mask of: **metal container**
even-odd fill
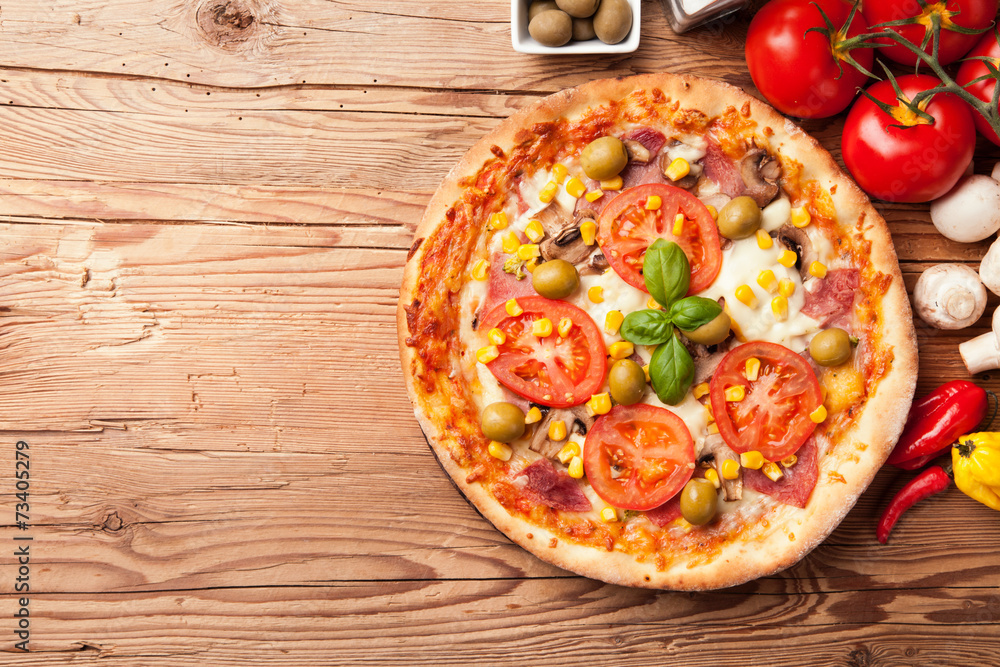
[[[748,4],[748,0],[660,0],[665,7],[668,20],[675,33],[681,33],[706,23],[730,15]]]

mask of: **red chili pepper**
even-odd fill
[[[949,488],[951,481],[951,475],[950,464],[946,469],[939,465],[934,465],[923,471],[903,487],[894,497],[882,515],[877,530],[877,538],[880,543],[885,544],[894,526],[903,513],[916,503]]]
[[[953,443],[959,436],[974,430],[986,414],[989,402],[986,391],[969,381],[955,380],[942,385],[926,397],[913,403],[904,431],[888,459],[889,463],[906,470],[913,470],[922,466]]]

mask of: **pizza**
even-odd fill
[[[916,384],[916,344],[908,301],[886,223],[821,145],[776,111],[734,87],[714,81],[664,73],[593,82],[551,96],[511,116],[469,150],[436,191],[418,228],[406,264],[397,314],[403,373],[419,424],[442,467],[481,514],[516,543],[550,564],[613,584],[682,590],[724,588],[784,569],[800,560],[837,526],[883,464],[902,428]]]

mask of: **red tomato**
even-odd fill
[[[687,191],[670,185],[653,183],[627,189],[607,204],[600,216],[597,240],[611,266],[620,277],[632,286],[645,291],[642,267],[647,247],[659,237],[675,242],[682,248],[690,263],[692,275],[688,294],[694,294],[708,287],[715,279],[721,266],[722,255],[718,229],[711,215],[703,203]],[[684,213],[685,220],[679,237],[673,234],[676,213]],[[662,203],[657,210],[646,210],[645,206],[650,195],[659,197]]]
[[[834,115],[846,108],[867,80],[865,75],[835,54],[830,39],[817,32],[805,33],[811,28],[827,27],[816,5],[820,6],[838,30],[846,24],[851,8],[849,3],[838,0],[772,0],[757,12],[750,24],[745,47],[746,59],[753,82],[768,101],[783,113],[803,118],[822,118]],[[847,53],[866,69],[871,70],[873,59],[872,49],[856,49]],[[867,31],[867,25],[861,13],[857,11],[850,24],[845,37],[853,37]]]
[[[585,403],[603,384],[606,365],[604,340],[600,330],[586,312],[566,302],[551,300],[538,296],[530,296],[515,299],[524,312],[516,317],[508,315],[505,303],[498,305],[483,318],[480,325],[485,331],[496,327],[506,335],[505,342],[498,346],[499,356],[486,365],[499,382],[516,393],[536,403],[559,408]],[[534,321],[548,318],[554,333],[545,337],[535,336],[532,332]],[[555,331],[561,318],[570,318],[574,325],[565,339]]]
[[[905,110],[897,100],[890,81],[884,80],[871,85],[868,94],[896,109],[896,118],[887,114],[866,97],[860,98],[848,114],[842,134],[842,152],[844,162],[858,184],[873,197],[894,202],[922,202],[934,199],[948,192],[963,174],[972,158],[975,145],[975,128],[971,110],[961,99],[949,94],[936,94],[924,110],[934,118],[934,123],[926,122]],[[910,99],[918,93],[941,84],[937,78],[927,75],[907,75],[896,78],[904,96]],[[916,123],[903,129],[892,125]]]
[[[948,0],[944,2],[926,2],[926,8],[922,8],[917,0],[864,0],[862,11],[869,25],[915,17],[920,17],[921,23],[890,28],[917,46],[921,44],[931,24],[931,16],[936,13],[941,19],[940,43],[938,49],[938,58],[941,64],[947,64],[957,60],[967,53],[980,38],[977,34],[962,34],[949,29],[951,25],[980,30],[991,27],[998,8],[998,0]],[[917,56],[891,39],[882,39],[878,42],[889,45],[878,49],[878,53],[894,61],[911,66],[917,63]],[[932,53],[932,45],[928,42],[925,52]]]
[[[730,448],[737,453],[759,451],[768,461],[778,461],[797,451],[813,432],[816,425],[808,416],[821,405],[823,400],[819,384],[811,367],[801,356],[778,344],[757,341],[742,345],[729,352],[721,361],[710,383],[710,398],[719,433]],[[758,379],[751,381],[746,378],[746,361],[752,358],[760,360]],[[745,395],[741,401],[727,401],[725,394],[727,387],[743,387]]]
[[[1000,66],[1000,46],[993,31],[988,31],[973,48],[968,54],[968,59],[961,66],[956,77],[956,82],[977,98],[987,102],[991,101],[996,82],[992,79],[981,81],[973,84],[969,82],[990,73],[983,61],[972,59],[979,57],[991,58],[994,66]],[[977,112],[973,112],[973,120],[977,129],[988,139],[995,144],[1000,145],[1000,138],[982,115]]]
[[[695,465],[695,455],[692,437],[682,419],[667,409],[645,404],[619,405],[597,420],[587,435],[584,447],[584,467],[591,486],[600,497],[615,507],[636,510],[647,510],[660,506],[680,491],[692,475]]]

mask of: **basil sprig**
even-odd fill
[[[702,297],[684,297],[690,286],[690,264],[682,249],[675,243],[658,238],[647,250],[643,263],[643,272],[645,284],[650,294],[665,310],[646,309],[628,313],[619,332],[624,339],[637,345],[656,346],[649,365],[649,374],[654,391],[662,402],[669,405],[675,405],[683,401],[694,379],[694,363],[687,350],[676,334],[675,327],[684,331],[692,331],[716,318],[723,311],[718,302]]]

